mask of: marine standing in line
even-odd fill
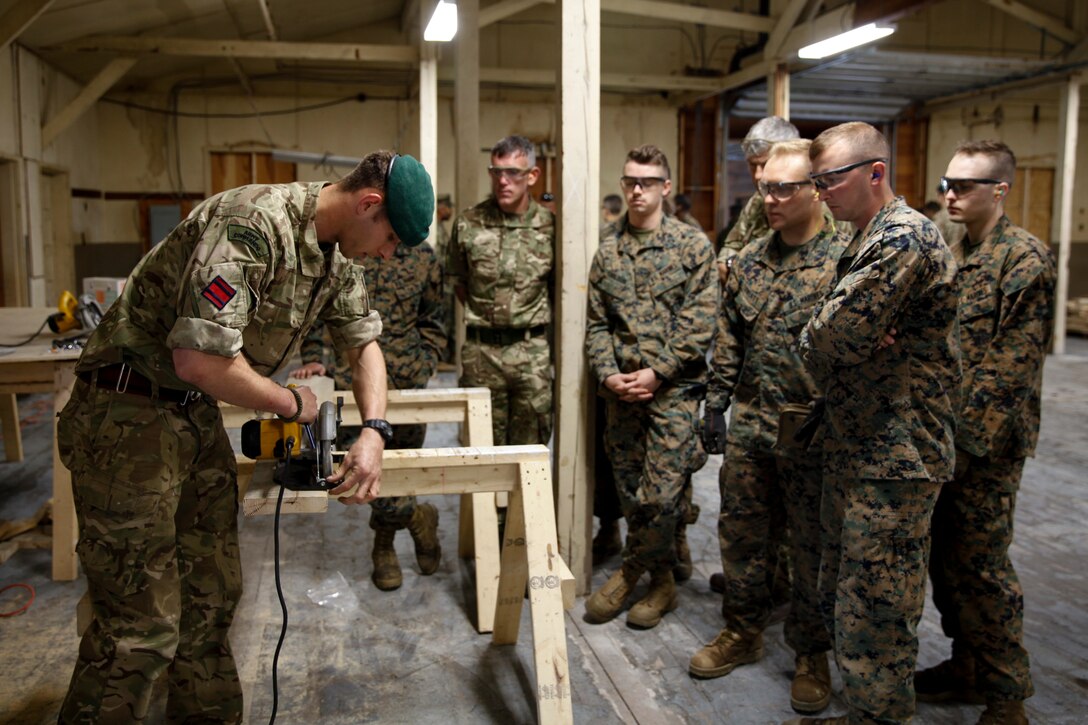
[[[585,602],[588,622],[605,622],[620,614],[639,577],[649,571],[651,578],[649,593],[628,612],[627,623],[642,628],[656,627],[664,614],[678,606],[673,569],[678,564],[678,539],[690,512],[690,474],[706,461],[697,434],[698,408],[706,387],[706,353],[712,335],[718,297],[713,268],[713,250],[705,234],[663,213],[663,202],[672,187],[666,155],[649,144],[629,151],[621,179],[628,206],[627,215],[604,231],[591,267],[586,344],[588,358],[606,399],[605,442],[628,531],[622,567]]]
[[[442,276],[435,254],[427,244],[414,247],[399,245],[391,258],[367,260],[366,269],[370,305],[381,315],[383,326],[380,340],[385,358],[388,388],[398,390],[425,388],[443,356],[447,341],[444,329],[444,308],[442,302]],[[422,574],[429,575],[436,571],[441,561],[441,549],[437,534],[438,510],[432,503],[417,504],[415,496],[378,498],[371,503],[370,527],[375,530],[372,581],[383,592],[401,587],[403,575],[393,546],[397,530],[407,528],[413,540],[418,565]],[[326,362],[327,345],[322,324],[313,328],[303,341],[300,352],[304,365],[291,375],[304,379],[313,375],[324,375],[330,368],[338,390],[351,389],[351,372],[344,355]],[[426,424],[392,426],[392,438],[386,449],[416,449],[422,447],[426,432]],[[361,432],[356,426],[341,426],[336,447],[342,450],[350,446]]]
[[[722,609],[727,626],[691,659],[689,670],[695,677],[710,678],[726,675],[739,665],[755,662],[763,656],[763,637],[772,609],[772,574],[768,562],[774,559],[775,529],[784,518],[789,530],[793,568],[791,607],[785,623],[785,639],[796,654],[790,704],[800,713],[817,713],[830,702],[831,686],[827,655],[832,646],[819,607],[818,579],[821,551],[820,507],[822,492],[821,450],[816,446],[806,449],[786,439],[790,427],[779,428],[783,407],[806,405],[821,393],[794,348],[795,338],[834,283],[836,265],[848,239],[839,233],[810,179],[809,140],[791,140],[774,144],[758,184],[773,232],[749,244],[734,257],[723,298],[708,387],[704,433],[707,453],[725,453],[720,473],[721,506],[718,527],[725,581]],[[732,411],[727,433],[724,419],[725,409]]]
[[[915,711],[913,677],[918,648],[917,627],[923,610],[930,521],[939,490],[953,475],[955,414],[958,409],[961,376],[954,259],[933,223],[893,194],[888,177],[889,145],[880,132],[866,123],[853,122],[827,129],[814,140],[810,150],[813,180],[835,218],[852,222],[859,229],[840,261],[836,287],[804,329],[798,342],[804,361],[824,391],[826,403],[823,426],[824,484],[822,523],[828,537],[822,559],[820,581],[849,715],[823,720],[830,723],[864,722],[907,723]]]
[[[508,136],[493,146],[489,170],[492,196],[461,214],[454,224],[450,242],[448,270],[454,281],[456,294],[464,305],[466,332],[462,353],[460,385],[488,387],[491,391],[494,445],[548,444],[552,428],[552,373],[548,335],[551,318],[555,224],[553,213],[534,202],[529,191],[539,175],[533,143],[521,136]]]
[[[1033,694],[1028,654],[1023,645],[1023,593],[1009,556],[1016,499],[1025,458],[1033,455],[1038,437],[1043,364],[1050,346],[1056,270],[1050,249],[1027,231],[1012,224],[1005,214],[1004,201],[1015,176],[1015,156],[1001,141],[976,141],[959,144],[940,183],[951,219],[966,226],[958,275],[960,336],[965,372],[956,431],[956,476],[941,489],[934,514],[930,568],[934,599],[945,635],[952,639],[952,658],[915,675],[915,687],[919,701],[986,701],[987,707],[978,723],[986,725],[1017,725],[1028,722],[1023,701]]]

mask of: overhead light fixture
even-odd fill
[[[457,9],[455,0],[439,0],[429,21],[424,32],[424,40],[434,42],[447,42],[453,39],[458,29]]]
[[[798,52],[799,57],[805,59],[818,59],[837,54],[849,49],[874,41],[892,34],[896,30],[895,26],[878,26],[874,23],[870,23],[819,42],[801,48]]]

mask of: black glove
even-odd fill
[[[702,437],[705,451],[709,454],[719,454],[724,453],[727,429],[723,411],[707,410],[704,415]]]
[[[823,418],[826,405],[824,397],[814,398],[812,405],[812,410],[794,434],[794,441],[806,448],[810,445],[815,434]]]

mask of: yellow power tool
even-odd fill
[[[272,480],[290,490],[322,490],[333,488],[338,484],[328,484],[327,479],[335,472],[334,449],[344,399],[340,396],[335,404],[328,400],[320,405],[317,419],[313,425],[274,419],[258,419],[247,421],[241,428],[242,454],[254,460],[277,460]]]
[[[88,294],[83,295],[78,299],[70,292],[66,290],[60,294],[58,302],[58,312],[51,314],[47,319],[48,324],[53,333],[57,334],[64,333],[77,328],[90,331],[97,327],[103,316],[102,308],[92,295]]]

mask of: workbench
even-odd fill
[[[53,350],[53,339],[72,337],[78,330],[55,336],[47,327],[28,344],[18,347],[0,347],[0,423],[3,431],[6,460],[15,462],[24,459],[16,394],[22,393],[54,393],[54,412],[59,413],[68,401],[74,379],[74,368],[82,350]],[[53,501],[52,577],[56,580],[74,580],[78,572],[75,548],[77,537],[77,527],[69,471],[60,463],[56,440],[56,416],[53,418]],[[28,338],[57,308],[30,308],[0,307],[0,343],[20,342]]]

